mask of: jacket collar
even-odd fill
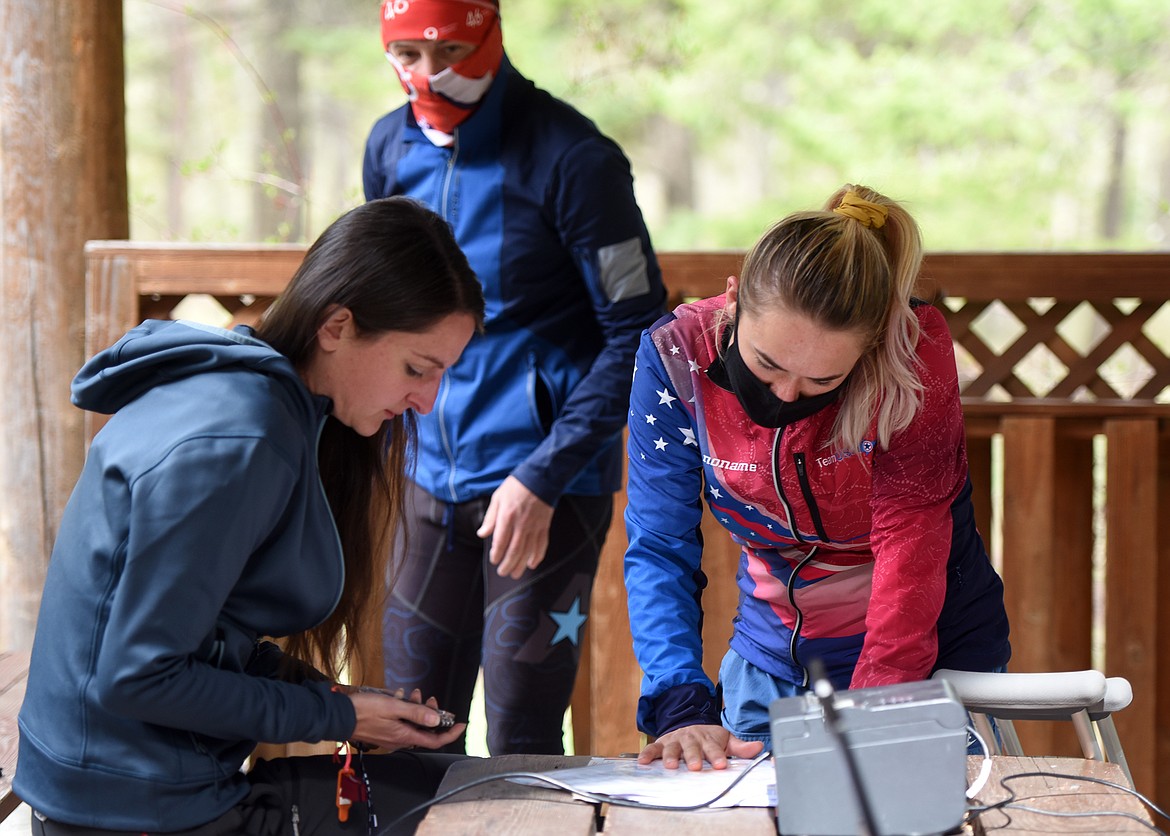
[[[734,393],[723,357],[729,345],[732,331],[730,324],[725,324],[719,337],[719,348],[705,372],[708,378],[716,385],[726,391]]]

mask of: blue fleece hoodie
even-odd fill
[[[273,666],[259,639],[302,631],[323,621],[337,605],[345,577],[339,539],[318,475],[315,444],[330,403],[308,392],[288,360],[243,328],[231,332],[190,323],[147,321],[86,364],[73,382],[73,402],[84,409],[115,414],[94,440],[78,483],[66,508],[48,568],[25,699],[19,718],[19,756],[14,788],[34,809],[57,821],[106,829],[149,831],[185,829],[214,819],[241,800],[249,788],[239,768],[256,743],[347,739],[356,720],[349,698],[330,692],[328,683],[289,683],[270,678]]]

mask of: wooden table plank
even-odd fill
[[[420,836],[487,836],[491,834],[540,834],[554,832],[568,836],[591,836],[597,832],[595,805],[573,799],[565,791],[518,784],[501,779],[473,787],[432,808],[416,832]],[[439,789],[439,795],[483,777],[508,772],[547,771],[587,765],[590,759],[586,756],[569,757],[533,755],[511,755],[489,758],[473,758],[450,767]]]
[[[594,836],[597,832],[593,806],[569,801],[545,802],[482,799],[441,805],[432,809],[416,831],[417,836],[497,836],[501,834],[513,834],[517,836],[555,833],[559,836]]]
[[[717,833],[733,833],[737,836],[776,836],[777,830],[774,808],[719,808],[695,811],[662,811],[610,806],[605,817],[603,832],[608,836],[646,836],[650,834],[669,833],[673,836],[710,836]]]
[[[1086,780],[1077,780],[1077,776],[1100,779],[1124,786],[1128,785],[1119,765],[1077,758],[994,757],[990,777],[972,804],[989,805],[1015,797],[1014,804],[1042,810],[1060,812],[1060,816],[1028,811],[1017,806],[983,812],[974,820],[974,834],[1056,834],[1121,832],[1151,833],[1152,820],[1144,805],[1130,793]],[[981,765],[981,758],[969,758],[968,771],[969,781],[974,781]],[[1042,771],[1046,775],[1011,779],[1012,775]]]
[[[11,783],[15,772],[17,760],[17,715],[24,697],[30,655],[26,652],[2,652],[0,656],[0,771],[0,821],[11,814],[20,804],[20,799],[13,793]]]

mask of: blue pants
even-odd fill
[[[748,741],[763,741],[766,748],[771,748],[769,709],[772,702],[783,697],[797,696],[807,693],[809,689],[772,676],[741,657],[736,651],[729,649],[721,663],[719,676],[723,695],[722,724],[738,738]],[[983,755],[983,749],[969,731],[968,736],[968,754]],[[994,718],[990,718],[993,730],[998,734]]]
[[[748,741],[763,741],[766,748],[771,748],[771,732],[769,716],[770,705],[777,699],[801,695],[807,693],[809,689],[770,675],[747,661],[734,650],[729,649],[723,659],[720,668],[719,679],[723,695],[722,724],[738,738]]]
[[[525,753],[563,754],[563,717],[569,705],[580,658],[580,646],[600,552],[612,515],[612,496],[563,496],[554,511],[545,560],[534,570],[528,570],[517,580],[499,576],[487,560],[490,543],[475,535],[487,509],[489,496],[453,506],[415,488],[409,501],[407,527],[409,552],[396,548],[396,575],[384,619],[385,684],[390,688],[417,689],[466,721],[476,680],[482,663],[488,747],[492,755]],[[445,751],[464,752],[462,738]]]

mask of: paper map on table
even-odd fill
[[[716,770],[705,762],[701,771],[691,772],[683,766],[673,770],[665,768],[660,759],[642,767],[634,758],[593,758],[587,766],[539,772],[578,790],[616,798],[673,807],[691,807],[715,797],[746,771],[752,760],[731,758],[726,769]],[[769,758],[758,764],[728,793],[712,803],[712,807],[776,807],[775,772],[773,760]],[[534,779],[510,778],[514,782],[540,786],[552,786]]]

